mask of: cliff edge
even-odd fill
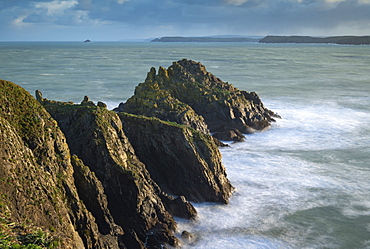
[[[12,246],[33,244],[35,246],[69,248],[82,248],[86,245],[90,245],[96,248],[104,248],[104,244],[118,245],[118,240],[110,240],[109,235],[100,237],[99,230],[94,218],[80,199],[74,181],[70,152],[64,135],[59,128],[56,122],[44,108],[26,91],[12,82],[0,80],[0,197],[0,233],[1,237],[0,246]]]
[[[72,153],[77,155],[91,170],[102,185],[107,201],[107,209],[115,223],[122,228],[126,236],[122,236],[123,244],[129,248],[155,248],[163,244],[178,246],[179,241],[173,234],[176,228],[176,224],[169,210],[175,214],[187,218],[193,218],[197,215],[192,205],[186,201],[180,202],[163,192],[151,178],[145,166],[137,157],[134,150],[124,132],[121,121],[115,112],[107,110],[103,104],[96,105],[86,97],[81,104],[72,104],[46,100],[38,93],[38,99],[43,103],[45,108],[57,122],[66,137],[69,146]],[[107,232],[111,229],[106,220],[100,208],[96,208],[94,198],[85,198],[84,201],[93,214],[101,218]],[[87,186],[80,186],[78,190],[83,193]],[[183,212],[175,212],[180,209]]]

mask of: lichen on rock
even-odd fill
[[[85,103],[92,103],[85,96],[85,101],[78,105],[54,104],[44,106],[56,120],[66,136],[71,152],[81,158],[102,184],[107,201],[107,208],[114,222],[124,229],[123,243],[131,248],[157,246],[164,243],[174,246],[178,245],[178,239],[172,234],[177,225],[171,214],[167,211],[166,206],[183,205],[186,204],[177,203],[164,193],[161,190],[151,178],[145,166],[137,157],[128,139],[123,131],[121,121],[116,113],[105,108]],[[112,229],[107,221],[107,215],[102,215],[104,209],[91,203],[91,212],[96,214],[97,218],[101,217],[99,224],[103,224],[108,232]],[[190,208],[183,212],[190,212]],[[189,214],[183,216],[195,216]]]
[[[1,198],[0,202],[0,232],[12,237],[11,232],[17,227],[22,230],[20,235],[27,236],[24,232],[35,230],[41,231],[55,239],[61,248],[83,248],[85,240],[98,245],[99,236],[94,218],[84,205],[79,198],[74,181],[69,149],[64,135],[59,128],[57,123],[43,107],[25,90],[12,82],[0,80],[0,194]],[[77,229],[82,222],[87,233]],[[12,242],[17,243],[17,235]]]
[[[135,94],[123,105],[116,110],[139,115],[152,116],[186,125],[203,132],[207,133],[208,129],[212,132],[222,132],[236,129],[243,133],[251,133],[257,130],[263,130],[270,126],[270,125],[278,115],[264,107],[262,102],[256,93],[243,91],[236,88],[232,85],[223,81],[207,71],[203,64],[184,59],[174,63],[166,69],[162,67],[159,68],[158,75],[153,67],[150,71],[144,83],[139,84],[135,90]]]
[[[157,118],[153,118],[124,113],[118,113],[124,125],[124,130],[133,146],[137,155],[147,168],[155,182],[166,192],[179,196],[183,195],[189,200],[197,202],[213,202],[228,203],[228,199],[231,195],[233,188],[226,176],[226,171],[221,160],[221,154],[216,145],[213,138],[208,134],[196,130],[187,126],[161,120]]]

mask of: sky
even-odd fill
[[[224,35],[260,36],[271,35],[298,35],[321,36],[350,35],[370,35],[370,0],[0,0],[0,41],[81,41],[87,39],[94,41],[112,41],[155,38],[166,36],[201,36]]]

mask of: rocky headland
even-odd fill
[[[11,248],[30,246],[38,248],[164,248],[181,246],[174,216],[189,219],[197,219],[196,210],[190,202],[212,202],[226,204],[234,189],[229,181],[217,146],[222,144],[215,136],[223,140],[241,141],[246,133],[267,129],[277,115],[264,107],[257,94],[239,90],[208,72],[202,64],[185,59],[174,63],[168,69],[160,68],[157,75],[155,68],[151,69],[144,83],[138,85],[133,96],[114,111],[109,111],[103,102],[94,103],[86,96],[80,104],[50,100],[43,97],[41,91],[36,91],[36,99],[20,86],[0,79],[0,247]],[[183,231],[186,236],[193,237],[189,232]]]
[[[258,95],[254,92],[249,92],[238,89],[231,84],[224,82],[206,70],[205,66],[200,63],[185,59],[173,63],[168,69],[160,67],[157,74],[155,67],[150,70],[145,81],[136,87],[134,95],[115,109],[116,111],[152,117],[156,117],[160,119],[186,125],[194,129],[204,133],[232,133],[229,131],[235,131],[247,134],[266,129],[280,116],[265,108]]]
[[[239,36],[233,37],[187,37],[173,36],[170,36],[166,37],[156,38],[150,41],[153,42],[258,42],[259,39],[255,38],[245,37],[237,37]]]
[[[342,36],[322,37],[300,36],[267,36],[258,41],[260,42],[258,43],[314,43],[331,44],[352,45],[370,45],[370,36]]]

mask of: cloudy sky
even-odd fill
[[[274,35],[302,35],[321,36],[344,35],[370,35],[370,0],[0,0],[0,41],[80,41],[86,39],[90,39],[94,41],[114,41],[126,39],[142,39],[166,36],[197,36],[220,35],[250,35],[264,36],[269,34]]]

